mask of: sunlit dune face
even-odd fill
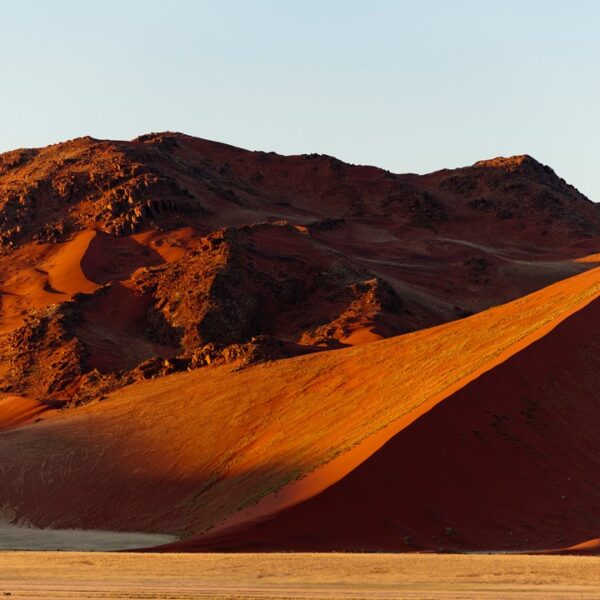
[[[583,263],[600,263],[600,254],[590,254],[576,259],[576,262]]]
[[[0,455],[6,480],[25,477],[18,493],[0,486],[0,499],[39,525],[54,521],[66,527],[75,517],[88,525],[141,530],[198,532],[257,502],[256,507],[231,519],[251,519],[311,497],[344,478],[398,432],[480,374],[491,369],[551,330],[557,323],[598,295],[600,284],[598,271],[593,270],[521,299],[461,321],[383,341],[260,365],[237,371],[227,367],[211,368],[129,386],[101,403],[69,411],[38,424],[0,436]],[[34,448],[44,448],[44,471],[39,470]],[[83,484],[89,471],[95,473],[93,486]],[[61,486],[48,486],[58,476]],[[115,511],[113,498],[120,498]]]
[[[31,421],[39,417],[41,414],[51,412],[51,407],[38,401],[17,396],[5,395],[0,398],[0,431],[12,428]]]

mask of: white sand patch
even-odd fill
[[[68,529],[64,530],[54,529],[41,529],[18,525],[0,523],[0,550],[61,550],[84,551],[111,551],[133,549],[148,547],[175,541],[176,537],[168,535],[131,532],[116,532],[97,530],[90,530]]]

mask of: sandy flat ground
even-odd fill
[[[165,554],[25,552],[2,552],[0,556],[0,598],[29,599],[114,599],[269,598],[311,599],[399,598],[416,599],[533,598],[546,599],[567,598],[600,599],[600,557],[551,556],[382,554]]]

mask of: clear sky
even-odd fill
[[[587,0],[278,0],[0,0],[0,151],[26,146],[39,146],[87,134],[102,138],[128,139],[149,131],[175,130],[248,148],[285,153],[329,153],[349,162],[375,164],[397,172],[420,172],[468,164],[492,156],[528,153],[543,161],[593,199],[600,201],[600,1]]]

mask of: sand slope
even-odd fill
[[[4,395],[0,397],[0,431],[6,429],[14,427],[31,421],[50,409],[50,406],[35,400],[13,395]]]
[[[9,257],[3,257],[0,261],[0,333],[8,332],[22,324],[23,318],[28,310],[41,308],[69,300],[74,294],[93,292],[100,286],[84,265],[89,262],[90,247],[95,245],[96,231],[86,230],[75,235],[71,240],[56,244],[38,244],[15,252]]]
[[[578,544],[598,531],[600,448],[597,435],[600,425],[600,342],[597,333],[600,327],[600,300],[596,300],[564,321],[551,332],[444,400],[413,424],[400,432],[352,472],[317,496],[266,521],[210,534],[190,548],[235,549],[335,550],[350,549],[387,550],[429,549],[434,550],[496,550],[509,551],[568,547],[575,552],[598,551],[597,539]]]
[[[561,330],[595,313],[600,286],[600,270],[595,269],[520,299],[457,322],[371,344],[264,364],[237,371],[227,367],[211,368],[129,386],[103,402],[64,412],[48,421],[0,433],[0,504],[36,525],[119,529],[193,534],[230,518],[229,523],[255,519],[314,497],[313,503],[328,493],[338,499],[315,511],[333,527],[324,538],[308,531],[307,545],[329,544],[336,547],[404,547],[396,541],[410,535],[407,546],[440,547],[439,532],[448,546],[479,547],[504,542],[504,536],[488,537],[494,528],[505,529],[509,519],[525,523],[533,508],[519,514],[519,502],[497,511],[496,492],[500,493],[496,472],[522,444],[533,445],[538,435],[534,426],[518,424],[528,437],[513,447],[501,433],[484,431],[481,419],[501,419],[494,427],[501,432],[523,403],[521,397],[496,395],[476,413],[462,407],[455,415],[456,398],[441,402],[487,371],[492,377],[499,364],[526,349],[532,353],[540,343],[551,343],[550,355],[574,339],[557,337]],[[565,464],[551,461],[526,469],[519,461],[519,476],[528,480],[536,470],[556,465],[540,495],[572,475],[566,467],[594,448],[594,439],[572,435],[564,448]],[[575,542],[594,537],[589,516],[595,495],[573,496],[572,511],[561,526]],[[560,545],[556,526],[535,536],[522,527],[513,530],[514,547]],[[579,412],[565,408],[563,419],[572,419],[571,432],[588,419],[593,424],[593,402],[577,388]],[[260,535],[267,545],[295,545],[294,527],[304,520],[292,521],[279,537]],[[409,434],[417,427],[432,428],[386,458],[400,431]],[[386,538],[372,520],[381,509],[398,535]],[[457,490],[479,488],[482,501],[466,504],[460,493],[448,496],[455,480]],[[368,495],[347,496],[372,485],[383,505],[372,505]],[[410,469],[419,476],[411,489],[397,483]],[[501,483],[508,501],[519,496],[513,480]],[[335,537],[345,526],[343,515],[356,521],[356,527],[345,537]],[[370,472],[372,459],[383,461],[383,482]],[[563,503],[560,492],[543,516],[554,514]],[[246,537],[235,537],[243,546],[257,543],[251,530]],[[550,438],[546,446],[534,447],[534,455],[549,451],[556,438]],[[313,473],[275,495],[271,493],[306,473]],[[561,435],[557,412],[550,411],[548,418]],[[390,463],[403,466],[388,480]],[[390,501],[399,495],[406,496],[406,506]],[[435,460],[449,459],[455,471]],[[206,544],[220,545],[219,537],[207,539]],[[482,514],[468,529],[474,511]],[[201,539],[186,548],[204,547]],[[411,427],[406,428],[425,412],[431,411]],[[471,385],[483,385],[485,375]],[[486,442],[472,432],[477,427]],[[591,457],[589,480],[595,467]],[[361,509],[347,514],[353,504]],[[450,410],[435,420],[435,413]],[[534,376],[534,389],[542,385]],[[369,473],[363,481],[361,468]]]

